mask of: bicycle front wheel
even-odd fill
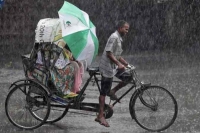
[[[130,105],[130,111],[132,111],[133,117],[138,124],[139,125],[146,130],[156,132],[165,130],[173,124],[177,116],[178,110],[178,106],[176,101],[172,94],[167,90],[164,88],[157,86],[149,86],[142,89],[139,94],[138,92],[134,97],[129,105]]]

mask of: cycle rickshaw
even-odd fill
[[[88,103],[84,102],[84,93],[88,86],[89,82],[93,82],[100,90],[100,73],[97,67],[88,67],[87,69],[89,77],[82,88],[79,94],[75,99],[71,100],[65,100],[59,103],[58,100],[64,100],[61,98],[55,100],[55,94],[59,93],[53,84],[50,79],[50,70],[53,69],[55,63],[59,56],[62,51],[62,49],[53,43],[45,43],[35,43],[31,54],[27,55],[22,55],[22,61],[24,68],[25,78],[12,83],[9,89],[10,90],[7,96],[5,104],[5,108],[6,114],[10,122],[14,125],[20,128],[25,129],[34,129],[39,127],[46,123],[53,123],[58,121],[65,116],[69,109],[85,110],[94,112],[98,112],[99,107],[98,103]],[[178,110],[178,106],[176,100],[172,94],[166,89],[162,87],[142,83],[138,78],[134,67],[130,66],[126,71],[132,73],[132,81],[128,83],[133,85],[121,96],[115,101],[111,104],[105,104],[105,109],[104,114],[107,119],[113,116],[113,109],[114,105],[120,101],[124,96],[130,92],[135,88],[135,90],[130,99],[129,105],[129,109],[131,117],[135,120],[137,124],[143,128],[149,131],[162,131],[166,129],[171,126],[174,122],[177,116]],[[38,51],[41,51],[44,64],[43,69],[41,70],[35,67],[36,60]],[[29,78],[29,72],[34,72],[40,79],[36,79]],[[112,82],[118,82],[117,80]]]

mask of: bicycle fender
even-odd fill
[[[133,112],[132,105],[133,107],[133,101],[135,97],[140,93],[136,90],[132,95],[129,102],[129,111],[132,118],[133,119],[135,119]]]
[[[38,85],[44,89],[47,93],[48,95],[48,89],[43,85],[35,80],[31,79],[30,79],[24,78],[26,79],[21,79],[14,82],[10,85],[9,90],[12,89],[12,88],[24,83],[29,82],[33,82],[37,85]]]
[[[12,83],[8,89],[10,90],[13,86],[17,86],[18,85],[22,82],[24,82],[28,79],[21,79],[19,80],[18,80]]]

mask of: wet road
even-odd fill
[[[81,133],[123,133],[121,132],[128,133],[132,132],[135,133],[149,133],[149,131],[147,131],[138,126],[136,122],[135,121],[131,119],[131,117],[129,113],[128,105],[131,94],[127,95],[124,99],[122,99],[120,104],[117,104],[114,108],[114,114],[108,121],[111,127],[107,128],[102,126],[98,123],[94,121],[96,114],[94,113],[89,112],[85,111],[69,110],[69,113],[61,120],[60,121],[50,125],[46,124],[34,130],[27,131],[18,129],[9,122],[5,114],[5,99],[8,92],[8,88],[9,86],[12,82],[17,80],[23,78],[23,71],[19,70],[14,70],[0,69],[0,87],[1,91],[0,98],[1,102],[0,115],[1,120],[0,123],[0,132],[5,133],[12,133],[15,131],[19,131],[25,133]],[[196,116],[187,116],[188,112],[184,112],[187,114],[180,113],[180,114],[175,122],[171,127],[164,131],[164,133],[175,133],[190,132],[192,128],[183,128],[187,123],[182,122],[186,117],[190,117],[191,119]],[[97,102],[98,96],[98,92],[97,88],[93,87],[87,92],[88,99],[87,97],[86,101],[89,102]],[[197,126],[194,127],[198,129],[195,129],[192,131],[200,131]],[[190,126],[194,124],[189,124],[191,125],[187,125],[185,126]],[[87,76],[83,78],[85,79]],[[108,98],[106,101],[108,102]],[[197,119],[198,123],[199,119]]]

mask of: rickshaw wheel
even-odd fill
[[[50,104],[48,96],[45,90],[44,89],[39,87],[34,84],[30,83],[23,83],[18,85],[17,85],[11,89],[7,96],[5,104],[5,108],[6,114],[10,122],[14,125],[20,128],[25,129],[34,129],[39,127],[45,123],[49,115],[50,111]],[[38,120],[33,114],[36,113],[40,115],[43,119],[42,120]]]
[[[51,100],[51,95],[49,95],[50,107],[50,113],[47,120],[44,122],[48,123],[52,123],[56,122],[60,120],[67,114],[69,107],[69,105],[65,105],[61,103]],[[43,121],[43,117],[38,114],[34,112],[32,112],[33,116],[37,119],[41,121]],[[37,86],[40,87],[42,86]]]
[[[68,105],[63,105],[57,102],[51,101],[50,102],[51,109],[50,112],[48,119],[44,122],[49,123],[54,123],[62,119],[67,113],[69,108]],[[43,119],[40,115],[33,113],[33,114],[35,117],[36,118],[41,121],[43,121]]]

